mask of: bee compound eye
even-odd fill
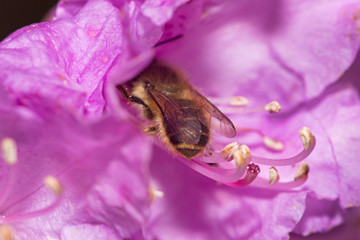
[[[148,90],[152,88],[152,85],[148,82],[146,80],[145,85],[145,90]]]

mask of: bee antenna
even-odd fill
[[[178,35],[174,37],[167,39],[161,42],[158,42],[158,43],[154,45],[154,48],[164,44],[178,39],[183,37],[183,35],[181,34],[179,35]]]

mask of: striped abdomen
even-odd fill
[[[189,159],[195,156],[204,150],[209,141],[209,128],[205,124],[207,121],[202,110],[192,101],[187,100],[177,100],[177,104],[181,107],[176,115],[171,119],[164,119],[164,124],[167,136],[170,142],[179,153],[185,157]]]

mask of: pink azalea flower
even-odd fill
[[[0,140],[3,146],[3,161],[0,166],[2,191],[0,202],[2,235],[9,232],[19,238],[47,239],[51,238],[72,239],[277,239],[287,238],[290,232],[302,235],[325,231],[345,221],[347,207],[360,205],[360,189],[355,183],[359,181],[356,143],[360,135],[356,122],[360,113],[357,81],[359,60],[355,60],[360,40],[358,32],[360,3],[354,0],[325,2],[317,1],[306,1],[262,3],[251,1],[115,1],[95,0],[91,1],[61,1],[57,7],[55,20],[26,27],[12,34],[0,44],[0,95],[2,106]],[[151,153],[151,141],[137,129],[128,110],[122,107],[115,85],[134,77],[149,64],[154,54],[159,58],[184,69],[190,77],[191,84],[220,105],[237,127],[239,133],[235,140],[250,147],[254,162],[261,166],[260,176],[249,174],[250,180],[245,177],[247,187],[241,188],[219,185],[216,181],[239,186],[245,182],[241,178],[247,173],[236,168],[235,175],[216,170],[207,164],[195,165],[188,160],[178,161],[162,147],[155,146]],[[311,169],[307,181],[297,188],[298,181],[292,181],[298,165],[292,165],[308,156],[312,148],[286,161],[264,160],[258,155],[275,159],[291,157],[301,151],[302,144],[296,132],[304,126],[309,127],[317,139],[317,146],[307,159]],[[267,178],[268,162],[272,165],[283,162],[290,166],[277,167],[280,177],[279,183],[272,185],[262,182],[260,177]],[[282,104],[282,113],[269,115],[255,109],[275,99]],[[250,102],[248,108],[236,108],[220,100],[237,95],[245,96]],[[179,35],[183,37],[153,49],[154,44]],[[215,136],[214,144],[223,146],[231,141]],[[54,188],[54,193],[44,188],[43,179],[48,175],[52,176],[45,185]],[[278,141],[264,142],[270,137]]]

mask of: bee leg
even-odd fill
[[[156,134],[158,131],[158,127],[156,126],[152,126],[147,128],[143,131],[146,133],[151,134]]]
[[[203,152],[204,156],[208,157],[212,157],[214,150],[211,146],[207,146],[205,149],[204,154]]]
[[[128,99],[129,99],[129,101],[143,105],[144,113],[145,118],[152,120],[154,117],[153,113],[152,112],[148,106],[148,105],[143,102],[143,100],[137,97],[130,95]]]
[[[116,87],[125,98],[132,102],[143,105],[144,111],[144,116],[148,119],[153,119],[153,117],[154,117],[152,112],[146,103],[141,99],[135,96],[129,94],[125,86],[121,84],[122,85],[117,85]]]
[[[121,84],[122,85],[117,85],[116,87],[125,98],[132,102],[143,105],[145,108],[149,108],[148,107],[143,101],[143,100],[135,96],[129,94],[125,86]]]
[[[120,92],[123,96],[124,98],[129,99],[129,94],[126,88],[123,84],[119,84],[121,85],[117,85],[116,87]]]
[[[210,166],[217,167],[219,165],[216,163],[206,163]]]

